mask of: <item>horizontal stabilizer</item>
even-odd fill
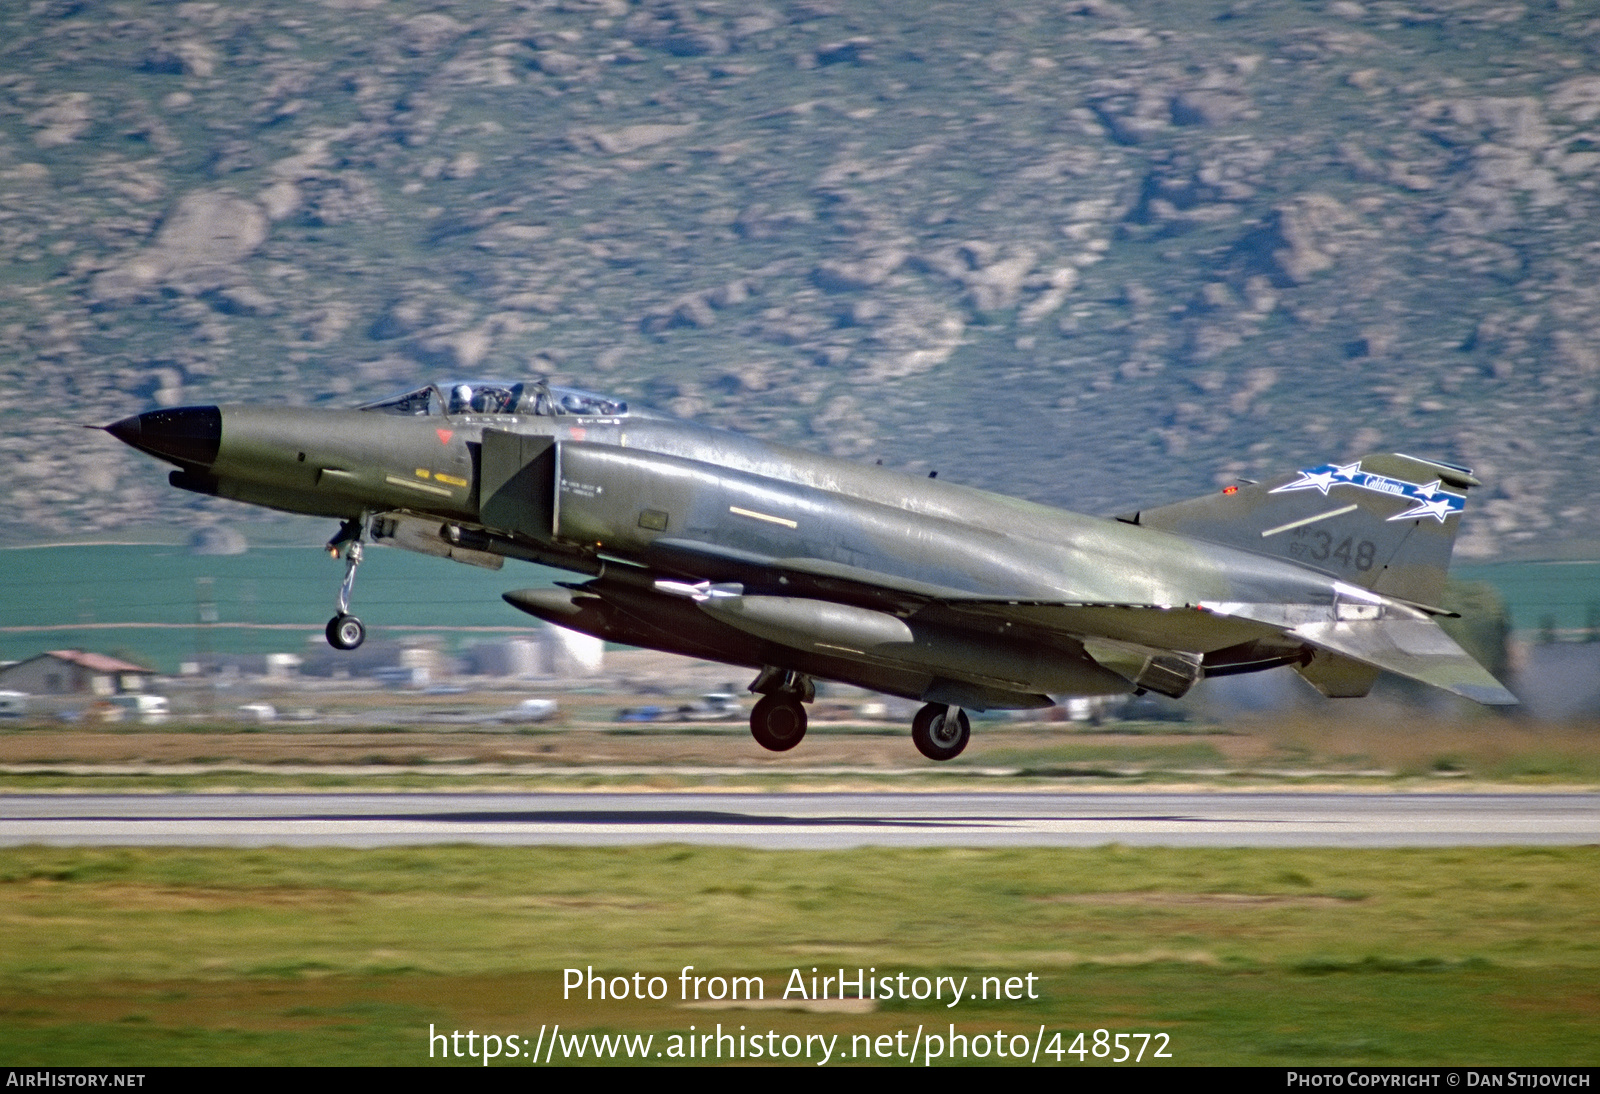
[[[1314,646],[1389,672],[1428,684],[1486,705],[1514,705],[1519,701],[1435,623],[1424,619],[1381,619],[1306,623],[1292,629],[1289,633]]]

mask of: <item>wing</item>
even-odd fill
[[[1078,638],[1097,661],[1127,676],[1128,652],[1198,651],[1203,675],[1219,675],[1292,663],[1311,683],[1329,695],[1364,695],[1380,670],[1421,682],[1486,705],[1515,705],[1519,700],[1424,612],[1404,603],[1370,596],[1328,605],[1249,604],[1206,602],[1182,609],[1147,605],[1099,605],[990,601],[945,602],[947,609],[1008,619]]]
[[[1084,656],[1141,687],[1178,697],[1201,678],[1290,665],[1327,696],[1364,696],[1381,670],[1394,673],[1487,705],[1512,705],[1518,700],[1432,620],[1428,609],[1345,585],[1333,604],[1263,604],[1208,602],[1184,605],[1087,603],[986,597],[870,570],[816,559],[762,557],[687,542],[660,545],[703,574],[709,562],[728,581],[759,573],[769,580],[777,574],[794,594],[867,606],[945,630],[983,635],[1006,629],[1017,639],[1052,646],[1063,656]],[[719,609],[725,614],[735,610],[731,602]]]

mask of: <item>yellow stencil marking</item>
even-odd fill
[[[797,529],[797,522],[789,519],[753,511],[735,506],[730,506],[729,511],[735,514],[793,529]]]
[[[390,484],[449,498],[452,493],[449,489],[419,482],[394,475],[385,475],[385,481]]]

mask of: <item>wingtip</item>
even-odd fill
[[[1451,689],[1458,694],[1484,705],[1493,706],[1514,706],[1520,704],[1520,700],[1506,688],[1499,686],[1464,684]]]

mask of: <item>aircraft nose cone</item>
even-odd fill
[[[132,447],[181,466],[209,466],[217,459],[221,436],[221,412],[216,406],[178,408],[153,411],[123,419],[105,427],[106,431]]]

